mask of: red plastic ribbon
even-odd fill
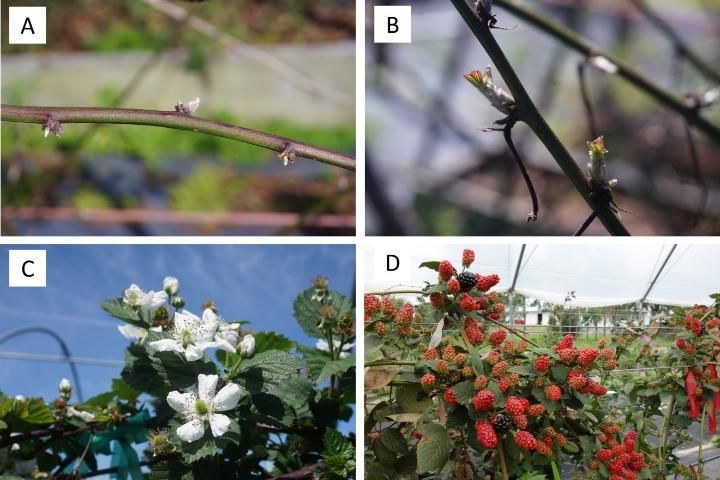
[[[690,369],[686,378],[685,383],[687,393],[689,398],[689,402],[690,410],[688,414],[688,418],[694,418],[698,417],[699,413],[699,403],[697,398],[695,394],[697,387],[697,383],[694,374]]]
[[[711,405],[711,409],[709,421],[709,433],[717,433],[717,411],[720,406],[720,392],[716,392],[713,400]],[[715,365],[709,365],[705,367],[711,379],[718,379],[718,374]]]

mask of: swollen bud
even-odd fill
[[[515,103],[513,98],[508,92],[494,84],[490,67],[488,67],[482,72],[477,70],[466,73],[463,77],[474,86],[489,100],[492,106],[502,113],[508,115],[512,115],[515,109]]]
[[[168,276],[163,281],[163,289],[168,295],[173,296],[178,294],[179,290],[179,281],[176,277]]]
[[[174,296],[171,301],[173,307],[177,309],[181,309],[185,307],[185,302],[183,298],[179,296]]]
[[[241,342],[240,341],[239,352],[242,358],[250,358],[254,355],[255,351],[255,340],[253,336],[248,334],[244,336]]]
[[[72,392],[72,387],[69,380],[65,378],[63,378],[60,382],[58,388],[61,394],[62,398],[67,399],[71,398]]]

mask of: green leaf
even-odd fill
[[[321,371],[318,377],[317,381],[321,381],[325,379],[329,379],[331,376],[336,375],[343,373],[351,368],[355,368],[355,355],[353,354],[345,358],[337,360],[331,361],[326,362]]]
[[[439,269],[440,262],[438,261],[428,261],[420,264],[418,268],[427,268],[436,271],[440,270]]]
[[[401,385],[397,387],[396,394],[396,401],[403,411],[397,413],[421,413],[432,403],[432,399],[426,396],[421,387],[416,384],[411,384],[409,385]]]
[[[324,450],[323,455],[340,455],[348,459],[354,458],[355,452],[353,444],[340,433],[336,430],[328,428],[325,432],[323,440]]]
[[[149,325],[144,322],[143,321],[137,311],[125,305],[121,299],[117,298],[116,299],[106,300],[101,303],[101,308],[107,312],[107,313],[116,318],[123,321],[139,327],[147,328]]]
[[[290,377],[297,374],[298,370],[304,366],[302,361],[290,353],[274,350],[270,350],[256,355],[252,358],[242,360],[238,368],[234,379],[252,393],[256,393],[264,390],[266,391],[277,387]]]
[[[399,455],[403,455],[407,453],[408,446],[406,440],[400,432],[399,429],[387,428],[381,432],[381,440],[388,449]]]
[[[575,453],[579,452],[579,448],[578,447],[575,443],[568,441],[563,448],[565,450],[571,453]]]
[[[271,350],[288,351],[292,349],[296,344],[283,335],[278,333],[261,331],[254,334],[256,345],[256,354]]]
[[[6,429],[8,426],[8,425],[5,421],[1,420],[0,421],[0,430]]]
[[[423,437],[418,444],[417,449],[417,472],[422,473],[437,471],[443,468],[447,462],[451,446],[451,440],[445,428],[437,424],[427,424],[420,428]]]
[[[191,386],[197,383],[197,378],[199,374],[204,374],[209,375],[218,373],[216,365],[206,356],[199,360],[191,362],[187,362],[185,358],[174,352],[156,352],[151,358],[153,367],[164,381],[167,386],[175,390],[183,389]]]
[[[327,298],[324,303],[313,299],[315,292],[315,288],[309,288],[300,294],[295,300],[293,305],[294,311],[294,315],[299,324],[308,336],[316,338],[325,338],[324,332],[320,329],[318,324],[321,318],[320,310],[323,305],[332,305],[337,311],[337,318],[341,318],[345,315],[349,315],[354,319],[354,310],[351,300],[338,292],[330,291],[327,294]]]
[[[42,424],[48,424],[55,421],[52,411],[42,398],[30,398],[22,402],[24,405],[24,411],[20,418],[24,421],[28,423],[41,425]]]

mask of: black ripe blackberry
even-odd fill
[[[503,414],[496,414],[492,420],[493,426],[496,432],[500,434],[504,433],[508,431],[511,425],[511,419],[507,415]]]
[[[461,273],[457,276],[460,286],[460,290],[463,292],[467,292],[471,290],[476,285],[477,281],[477,277],[474,273],[467,271]]]

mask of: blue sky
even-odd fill
[[[13,329],[29,326],[45,326],[59,333],[75,356],[123,361],[123,349],[129,344],[117,331],[118,321],[106,314],[99,306],[101,300],[120,296],[124,288],[135,282],[145,290],[162,290],[162,279],[168,275],[176,276],[181,282],[181,294],[185,299],[189,310],[199,314],[203,301],[214,300],[225,320],[248,320],[255,331],[268,330],[279,332],[302,344],[314,346],[314,341],[303,333],[292,315],[293,300],[319,274],[329,276],[332,289],[350,296],[355,272],[355,251],[353,245],[108,245],[102,246],[80,245],[24,246],[17,249],[47,249],[47,288],[8,288],[5,281],[0,286],[0,335]],[[56,398],[59,379],[71,377],[68,364],[0,359],[0,390],[9,395],[41,396],[47,399]],[[108,390],[112,378],[119,376],[121,368],[77,365],[85,398]],[[49,337],[33,334],[10,340],[0,346],[1,351],[60,354],[58,345]],[[7,245],[0,253],[0,271],[8,272],[8,250],[15,248]],[[354,431],[354,422],[342,429]]]

